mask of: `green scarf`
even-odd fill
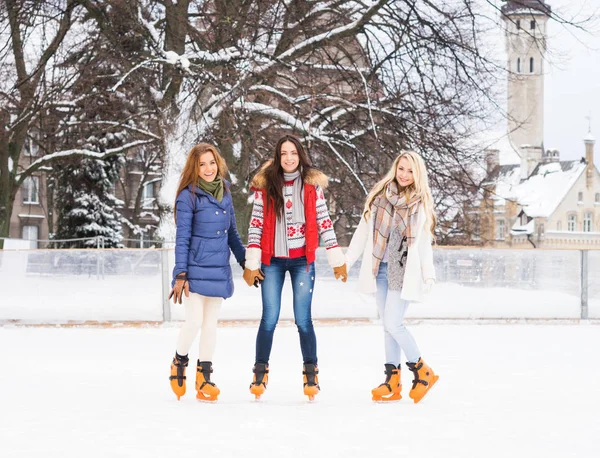
[[[219,177],[215,178],[212,182],[208,182],[199,176],[197,184],[199,188],[211,195],[215,198],[220,202],[222,201],[224,193],[224,189],[223,180]]]

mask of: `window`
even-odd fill
[[[574,214],[569,214],[568,217],[568,221],[567,230],[571,232],[576,231],[576,215]]]
[[[592,213],[587,211],[584,215],[583,227],[583,231],[586,232],[592,232]]]
[[[519,57],[517,60],[517,73],[521,73],[521,61]]]
[[[600,204],[600,193],[596,193],[595,196],[595,202],[596,204]]]
[[[515,25],[516,23],[516,29],[519,30],[520,30],[521,26],[520,21],[521,20],[517,19]]]
[[[23,194],[23,204],[39,204],[39,196],[38,192],[39,188],[39,177],[27,177],[24,181],[22,186]]]
[[[524,213],[522,213],[520,221],[520,225],[523,226],[524,226],[528,223],[528,219],[526,214]]]
[[[562,223],[563,222],[559,221],[557,223],[557,231],[562,231]]]
[[[534,59],[532,56],[530,59],[529,65],[530,63],[530,70],[529,68],[530,73],[533,73],[534,71]]]
[[[583,192],[578,192],[578,203],[582,203],[583,201]]]
[[[27,225],[22,227],[22,236],[21,238],[25,240],[30,240],[32,243],[32,248],[37,248],[38,244],[37,245],[38,237],[38,227],[36,226],[31,225]]]
[[[536,21],[535,20],[531,20],[530,23],[530,28],[531,30],[535,30],[536,25]]]
[[[473,217],[472,224],[472,237],[471,235],[472,240],[480,240],[480,233],[481,229],[480,218],[479,214],[475,214]]]
[[[146,209],[150,209],[153,208],[154,198],[154,187],[153,183],[148,183],[143,186],[142,201],[142,208]]]
[[[497,220],[496,223],[496,240],[504,240],[505,238],[505,221],[503,220]]]
[[[39,148],[40,134],[37,129],[32,129],[27,136],[25,140],[24,147],[24,155],[33,157],[38,156],[39,152]]]

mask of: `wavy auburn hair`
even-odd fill
[[[189,152],[183,169],[181,173],[175,199],[174,212],[174,216],[176,221],[176,201],[181,192],[191,184],[194,188],[197,184],[200,173],[200,157],[206,153],[212,153],[213,156],[217,165],[217,175],[223,180],[228,172],[228,169],[225,161],[221,155],[217,147],[213,145],[205,143],[201,143],[194,146]]]

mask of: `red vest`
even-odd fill
[[[305,230],[306,252],[306,257],[309,264],[315,261],[316,255],[316,250],[319,244],[319,235],[317,226],[316,203],[317,198],[315,185],[304,184],[304,190]],[[274,206],[272,200],[267,206],[267,199],[266,190],[258,190],[263,193],[264,211],[264,215],[263,228],[261,240],[261,247],[262,253],[261,262],[269,266],[271,259],[274,253],[274,245],[276,218],[274,211]]]

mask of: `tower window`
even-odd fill
[[[519,57],[517,60],[517,73],[521,73],[521,61]]]
[[[531,30],[535,30],[536,22],[535,20],[531,20],[530,23],[530,28]]]
[[[596,193],[595,196],[595,202],[596,204],[600,204],[600,193]]]
[[[520,25],[520,21],[518,18],[516,21],[516,26],[517,30],[520,30],[521,26]]]
[[[529,69],[530,73],[533,73],[534,71],[534,59],[532,56],[530,59],[529,66],[530,68]]]

